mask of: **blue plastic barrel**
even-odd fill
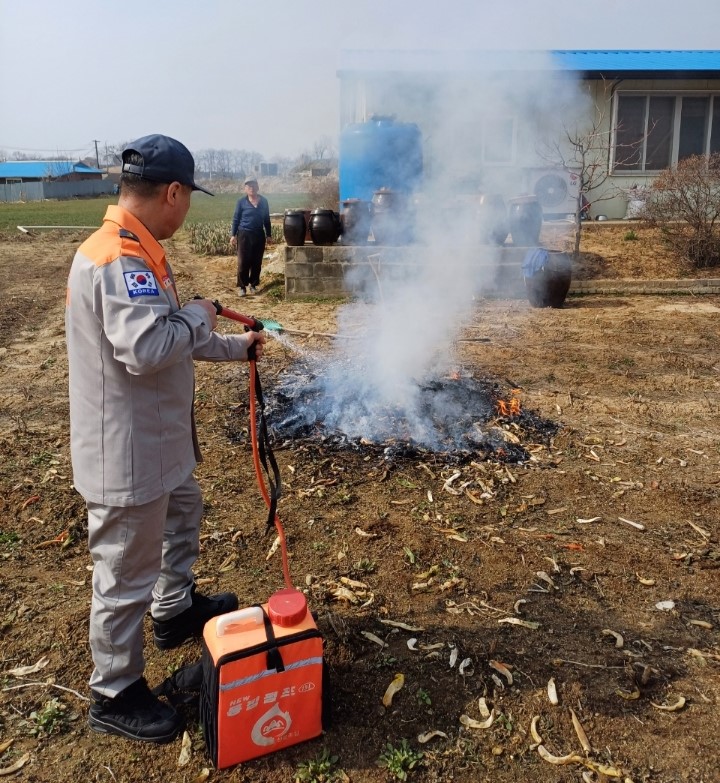
[[[422,179],[423,165],[421,132],[416,124],[396,122],[392,119],[382,117],[346,126],[340,134],[339,153],[339,180],[340,202],[350,199],[371,201],[374,193],[382,188],[409,194],[418,187]]]

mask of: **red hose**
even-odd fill
[[[249,360],[250,376],[249,384],[250,406],[250,427],[254,465],[258,484],[261,494],[268,508],[270,508],[271,502],[263,476],[257,436],[256,405],[256,361],[253,357]],[[263,324],[252,317],[244,315],[224,307],[216,300],[215,305],[218,315],[240,322],[252,330],[257,331],[263,328]],[[276,513],[274,521],[280,541],[282,557],[282,568],[286,587],[294,590],[289,570],[287,547],[284,530],[279,517]],[[250,353],[254,357],[254,350]]]
[[[217,310],[219,306],[218,314],[229,319],[237,321],[247,326],[253,330],[257,330],[259,322],[255,318],[241,314],[235,311],[228,309],[216,302],[215,305]]]
[[[254,464],[258,483],[261,494],[268,508],[270,508],[270,499],[263,476],[259,452],[257,435],[255,382],[256,372],[256,361],[252,358],[249,362],[250,370],[249,392],[250,398],[250,429]],[[294,589],[290,576],[286,540],[284,530],[279,517],[276,513],[274,522],[280,541],[282,557],[282,567],[286,588]],[[224,310],[222,315],[226,315],[228,311]]]

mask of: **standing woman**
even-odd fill
[[[237,285],[241,296],[245,296],[248,283],[251,293],[256,293],[259,284],[262,262],[267,238],[271,237],[271,226],[268,200],[258,193],[258,182],[253,175],[246,177],[244,182],[245,196],[238,200],[233,217],[231,232],[231,246],[237,249],[238,257]]]

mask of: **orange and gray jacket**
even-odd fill
[[[65,323],[69,364],[71,451],[75,487],[86,500],[106,505],[127,506],[147,503],[173,490],[190,475],[200,457],[193,415],[194,381],[193,360],[226,361],[248,358],[244,340],[212,332],[205,309],[191,302],[180,308],[172,273],[162,247],[139,220],[122,207],[109,206],[102,226],[78,248],[69,274]]]

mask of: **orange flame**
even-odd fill
[[[503,400],[498,400],[497,403],[498,412],[500,416],[508,417],[521,415],[521,407],[519,398],[520,390],[514,388],[511,392],[511,399],[507,402]]]

